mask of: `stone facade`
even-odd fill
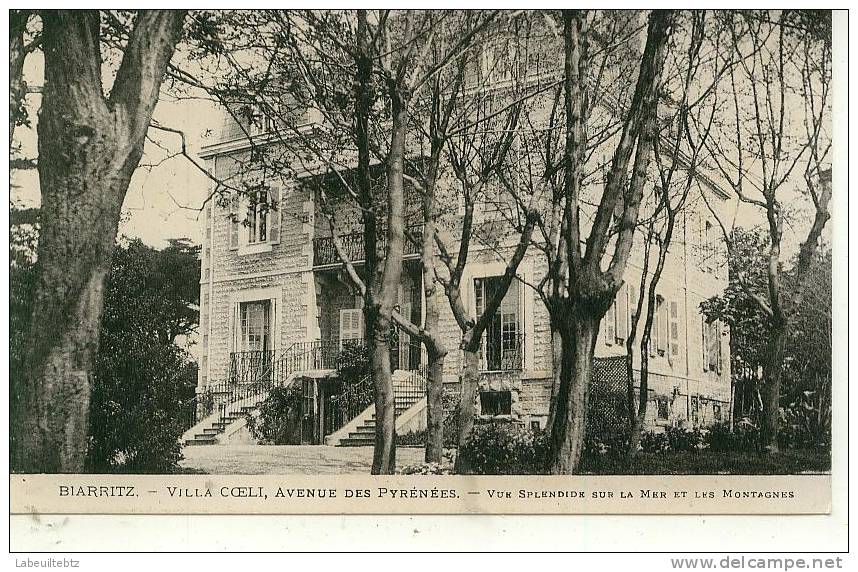
[[[203,341],[199,388],[228,380],[230,353],[236,351],[241,304],[258,300],[268,301],[271,325],[270,350],[284,350],[292,344],[323,339],[339,340],[340,310],[360,307],[344,273],[334,266],[314,267],[313,240],[331,233],[320,214],[314,192],[295,183],[268,182],[279,189],[279,225],[279,236],[256,245],[240,239],[236,245],[235,204],[211,204],[206,211],[201,284],[201,327]],[[649,365],[651,397],[650,422],[656,426],[688,420],[706,425],[729,416],[731,398],[729,332],[705,324],[699,309],[700,302],[724,289],[727,279],[722,252],[712,240],[706,207],[689,207],[680,219],[658,290],[661,327],[653,330],[661,340],[650,349]],[[545,258],[532,248],[520,265],[516,329],[522,341],[523,360],[516,370],[485,373],[480,389],[493,395],[509,393],[509,415],[529,424],[544,426],[548,411],[553,365],[548,313],[537,294],[525,284],[536,284],[546,271]],[[596,349],[597,358],[624,355],[628,316],[644,263],[639,243],[626,271],[625,284],[612,311],[603,323]],[[503,274],[505,253],[511,252],[512,244],[491,251],[475,245],[464,276],[466,306],[475,313],[477,281]],[[455,388],[461,366],[460,331],[448,306],[443,307],[439,326],[449,352],[445,365],[445,382]],[[244,181],[254,177],[242,173],[244,150],[216,145],[204,153],[209,165],[219,177]],[[418,262],[409,261],[403,281],[405,291],[421,294]],[[343,203],[340,220],[355,225],[353,208]],[[412,300],[413,320],[421,318],[420,299]],[[238,234],[251,232],[244,223],[239,223]],[[491,407],[506,408],[506,396]],[[238,205],[239,215],[247,211],[245,205]],[[633,367],[639,369],[639,356]]]

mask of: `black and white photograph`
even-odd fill
[[[833,239],[834,203],[847,190],[835,164],[834,110],[833,18],[831,10],[355,9],[10,10],[9,442],[11,475],[392,475],[417,479],[463,475],[695,476],[831,476],[832,457],[847,449],[832,438],[833,387],[847,383],[833,374],[833,272],[846,265],[845,246]]]

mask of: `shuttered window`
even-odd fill
[[[616,304],[612,303],[603,319],[604,329],[604,340],[606,345],[613,345],[616,340]]]
[[[340,309],[340,346],[342,347],[345,342],[352,340],[359,340],[363,338],[363,310],[359,309]]]
[[[660,355],[666,355],[668,348],[668,334],[669,322],[668,305],[664,298],[659,297],[657,303],[658,325],[658,333],[657,348]]]
[[[241,236],[244,231],[244,244],[278,244],[280,240],[280,233],[282,214],[280,206],[280,188],[271,188],[253,191],[249,197],[240,198],[237,193],[230,198],[230,249],[238,249],[242,242]],[[242,213],[240,206],[242,202],[246,205],[246,210]]]
[[[629,289],[628,285],[624,283],[619,290],[615,301],[616,307],[616,337],[619,343],[623,342],[628,338],[629,326],[628,312],[629,306]]]
[[[627,328],[628,332],[631,332],[635,314],[637,310],[638,302],[638,293],[636,284],[628,284],[628,307]]]
[[[670,347],[669,352],[671,359],[679,357],[680,353],[679,319],[679,313],[678,302],[672,299],[669,303],[669,343]]]
[[[708,324],[703,316],[702,320],[703,326],[702,342],[703,348],[703,371],[713,371],[720,374],[722,370],[722,351],[721,347],[722,329],[721,323],[717,321]]]

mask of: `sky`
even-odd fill
[[[202,216],[198,211],[206,197],[210,180],[184,157],[180,156],[167,159],[168,153],[147,141],[141,165],[133,176],[123,207],[123,215],[118,235],[141,239],[144,243],[157,248],[165,247],[171,238],[188,238],[198,245],[202,239]],[[162,96],[153,115],[160,124],[183,130],[186,134],[190,153],[195,154],[202,143],[205,130],[218,128],[222,120],[220,113],[211,103],[198,100],[177,101],[169,96]],[[24,206],[37,206],[39,202],[38,174],[34,171],[12,171],[11,199]],[[37,156],[36,114],[39,104],[40,95],[36,93],[28,96],[28,110],[31,116],[31,128],[19,127],[16,131],[16,140],[22,144],[22,156],[32,158]],[[42,55],[37,51],[27,61],[25,77],[29,86],[42,86]],[[150,135],[174,153],[180,151],[180,139],[178,135],[150,130]]]

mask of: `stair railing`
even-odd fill
[[[357,416],[374,402],[374,390],[373,379],[371,375],[367,375],[359,380],[346,386],[341,393],[332,396],[325,409],[324,431],[326,436],[340,429]]]

